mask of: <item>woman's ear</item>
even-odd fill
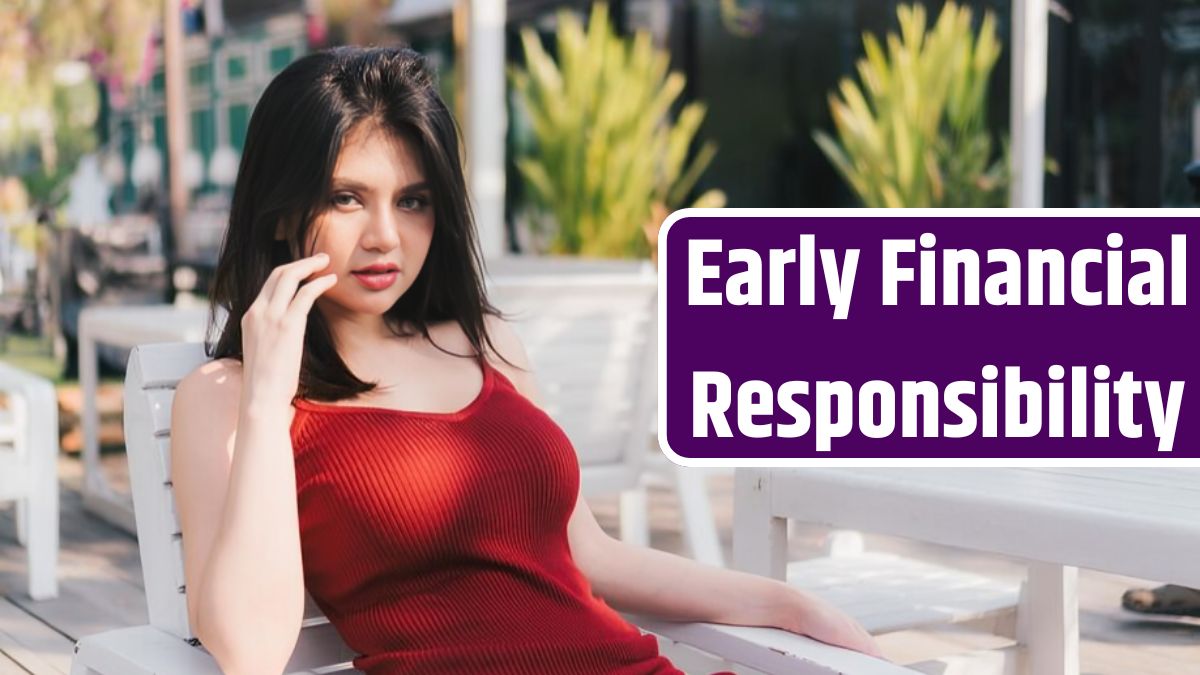
[[[274,235],[274,240],[279,241],[285,241],[286,239],[284,224],[281,222],[277,224]]]

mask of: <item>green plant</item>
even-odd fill
[[[837,93],[831,93],[829,103],[838,139],[818,130],[814,139],[866,207],[976,207],[1005,205],[1008,180],[1007,149],[996,150],[985,119],[988,80],[1002,49],[996,37],[995,16],[987,11],[976,36],[972,31],[972,12],[949,1],[931,30],[926,30],[926,10],[920,5],[898,7],[900,34],[888,33],[886,51],[875,37],[866,33],[863,38],[865,56],[856,63],[861,86],[848,78],[842,79]]]
[[[557,13],[557,62],[547,54],[534,30],[526,26],[521,32],[526,67],[510,70],[510,78],[533,136],[533,147],[520,150],[516,162],[533,202],[536,228],[546,231],[548,214],[556,226],[549,246],[553,252],[600,256],[625,256],[645,254],[648,236],[658,229],[645,227],[657,214],[681,207],[715,154],[715,144],[706,141],[688,162],[691,146],[707,110],[699,101],[685,104],[673,121],[670,110],[685,86],[684,75],[669,71],[669,54],[653,46],[649,34],[641,31],[628,41],[613,34],[605,4],[598,2],[593,8],[586,33],[576,16],[566,9]],[[692,205],[718,207],[724,205],[724,194],[714,190],[703,194]]]

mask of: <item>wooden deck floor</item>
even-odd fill
[[[25,553],[15,542],[11,509],[0,509],[0,675],[21,674],[50,675],[68,673],[74,640],[82,636],[112,628],[145,623],[145,607],[137,548],[134,538],[84,513],[79,492],[81,469],[77,458],[63,456],[59,464],[62,493],[60,595],[55,601],[33,602],[26,596]],[[1098,675],[1200,675],[1200,621],[1144,621],[1119,611],[1119,597],[1125,588],[1146,582],[1084,570],[1081,575],[1081,617],[1083,673]],[[884,538],[868,537],[868,548],[922,557],[1001,578],[1018,579],[1023,572],[1020,563],[996,557]],[[904,664],[966,647],[991,645],[995,638],[957,631],[913,631],[884,636],[880,641],[890,657]],[[651,491],[652,546],[679,553],[682,549],[677,507],[672,492],[656,488]],[[719,529],[728,556],[732,515],[732,479],[727,476],[713,476],[710,484]],[[816,553],[824,531],[815,528],[799,528],[791,539],[791,557],[800,558]],[[591,504],[604,528],[614,532],[617,521],[616,499],[593,500]],[[115,473],[120,474],[123,457],[108,456]]]

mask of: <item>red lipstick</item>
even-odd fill
[[[352,275],[365,287],[371,290],[382,290],[387,288],[395,282],[399,274],[399,267],[393,263],[377,263],[352,271]]]

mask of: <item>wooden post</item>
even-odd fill
[[[459,0],[455,7],[455,24],[465,23],[458,67],[462,84],[459,111],[465,132],[465,139],[468,188],[471,196],[483,255],[490,259],[502,255],[507,248],[504,212],[505,186],[505,143],[507,119],[505,47],[506,4],[504,0]]]
[[[1014,207],[1039,208],[1043,206],[1043,185],[1045,158],[1045,122],[1048,43],[1048,0],[1017,0],[1012,4],[1011,85],[1010,125],[1012,154],[1012,178],[1009,204]]]
[[[774,516],[771,507],[771,469],[739,469],[735,470],[735,487],[733,541],[733,567],[738,570],[786,581],[787,567],[787,519]]]
[[[187,238],[184,233],[184,219],[188,209],[189,193],[183,177],[184,158],[189,144],[188,124],[187,83],[183,49],[183,38],[180,0],[164,0],[163,26],[163,60],[165,83],[169,211],[175,250],[168,251],[168,259],[172,261],[180,256],[190,254]]]
[[[1080,671],[1078,609],[1078,568],[1043,562],[1030,562],[1018,612],[1018,640],[1027,650],[1027,670],[1033,675],[1077,675]]]

